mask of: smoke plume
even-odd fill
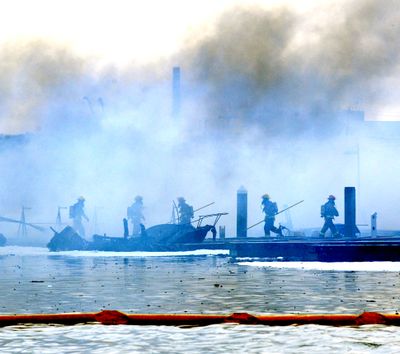
[[[203,102],[207,107],[205,115],[212,125],[225,126],[225,120],[245,122],[246,126],[254,124],[264,130],[263,134],[274,135],[281,133],[297,134],[314,129],[322,130],[320,124],[337,124],[335,113],[343,109],[364,107],[381,99],[384,94],[383,84],[388,77],[397,73],[400,45],[398,25],[400,14],[394,1],[359,1],[323,8],[325,15],[305,17],[287,9],[266,10],[261,8],[234,8],[223,15],[215,25],[211,34],[201,39],[184,52],[189,77],[203,95]]]

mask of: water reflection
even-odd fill
[[[397,310],[400,296],[398,272],[341,271],[292,268],[253,267],[232,262],[228,257],[207,256],[179,257],[73,257],[62,255],[8,255],[0,258],[0,266],[3,271],[0,289],[3,296],[0,313],[41,313],[87,311],[99,311],[103,309],[114,309],[135,313],[147,312],[152,313],[227,313],[238,312],[261,313],[359,313],[363,311],[377,311],[393,313]]]

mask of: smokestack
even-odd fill
[[[180,112],[181,99],[180,88],[180,67],[173,67],[173,72],[172,93],[172,117],[175,118],[179,118]]]
[[[237,237],[239,238],[243,238],[247,237],[247,190],[242,186],[238,189],[237,194]]]
[[[344,229],[346,238],[347,237],[355,237],[356,229],[356,192],[355,187],[345,187],[345,227]]]

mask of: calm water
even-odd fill
[[[126,253],[69,252],[52,254],[45,249],[6,247],[0,249],[1,293],[0,312],[4,314],[21,313],[60,313],[114,309],[130,313],[219,313],[248,312],[253,314],[276,313],[360,313],[364,311],[376,311],[393,314],[400,309],[400,263],[291,263],[233,262],[229,257],[221,255],[181,255]],[[17,326],[0,329],[1,352],[51,353],[56,352],[149,352],[191,352],[316,353],[322,352],[349,353],[398,353],[400,346],[400,329],[396,327],[374,326],[335,328],[315,325],[282,327],[231,325],[216,325],[198,328],[184,329],[175,327],[86,325],[69,327],[57,326]]]

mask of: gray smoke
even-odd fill
[[[346,3],[339,8],[325,8],[333,14],[324,18],[325,23],[313,22],[313,18],[303,18],[288,9],[270,11],[259,8],[235,8],[224,14],[217,23],[212,34],[201,39],[184,52],[188,74],[203,95],[203,104],[207,107],[205,115],[213,126],[225,126],[224,121],[243,122],[265,128],[263,134],[275,135],[277,130],[283,133],[297,134],[320,127],[321,121],[326,124],[336,123],[335,112],[348,107],[363,107],[381,99],[385,93],[382,86],[386,79],[397,72],[400,46],[398,22],[400,18],[400,13],[394,1],[358,1]]]

